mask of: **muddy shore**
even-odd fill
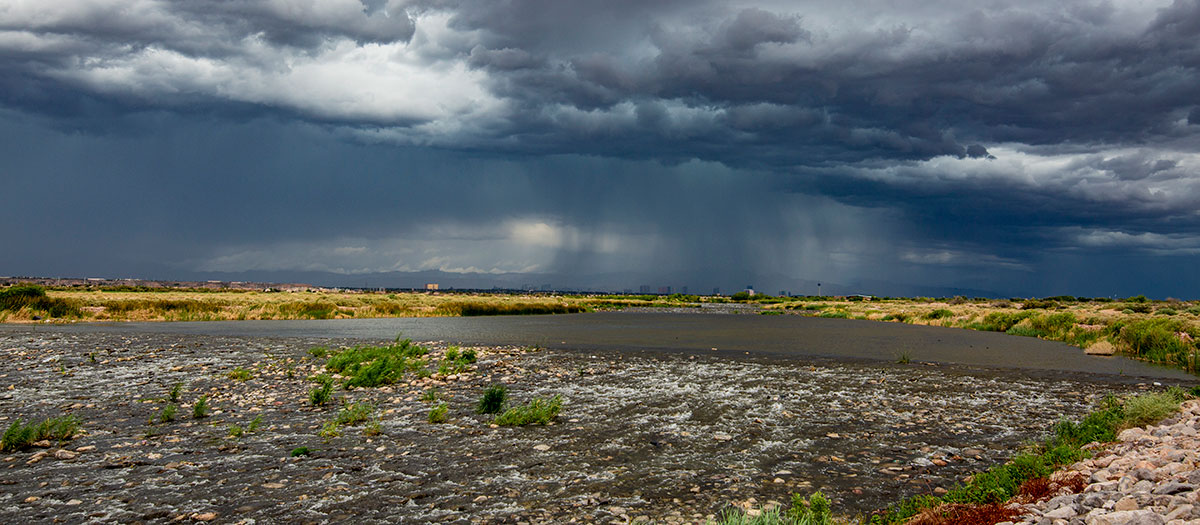
[[[0,519],[6,522],[159,522],[213,518],[222,522],[332,522],[351,518],[363,522],[604,522],[643,519],[659,522],[700,522],[729,505],[785,501],[789,493],[824,489],[845,512],[864,512],[908,494],[948,487],[970,472],[1006,458],[1019,445],[1035,438],[1057,419],[1082,415],[1099,394],[1141,390],[1149,385],[1084,375],[1044,374],[1036,376],[993,370],[942,366],[644,352],[627,354],[485,347],[472,371],[449,379],[417,379],[391,387],[338,391],[331,407],[310,407],[306,377],[321,370],[322,360],[309,356],[309,347],[361,343],[343,340],[33,331],[7,331],[0,338],[0,424],[71,413],[81,418],[86,434],[61,447],[72,453],[31,461],[40,449],[4,454],[0,474]],[[493,383],[508,384],[514,403],[557,393],[566,399],[557,423],[546,427],[490,428],[491,419],[472,410],[482,388]],[[316,434],[345,401],[373,403],[382,433],[371,437],[355,426],[326,442]],[[435,386],[451,410],[448,424],[430,424],[421,394]],[[167,390],[178,381],[185,385],[179,417],[171,423],[157,423]],[[204,393],[215,411],[207,418],[193,419],[187,405]],[[260,415],[261,427],[236,439],[228,434],[229,425],[244,426]],[[237,366],[253,372],[244,383],[227,376]],[[304,445],[314,451],[309,457],[290,457],[290,451]],[[434,358],[446,345],[432,342]]]

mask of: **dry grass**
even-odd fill
[[[48,297],[68,300],[80,306],[80,314],[67,319],[89,321],[184,321],[229,320],[316,319],[406,317],[435,317],[467,315],[485,315],[578,312],[590,309],[591,300],[584,298],[524,295],[484,295],[405,293],[217,291],[213,292],[181,291],[146,292],[58,290],[48,290]],[[0,322],[16,322],[31,321],[38,312],[28,310],[6,311]]]

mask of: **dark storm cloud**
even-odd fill
[[[635,263],[703,274],[753,267],[794,276],[800,270],[770,261],[819,258],[807,271],[853,277],[911,271],[929,281],[1038,273],[1055,257],[1122,253],[1193,258],[1200,243],[1200,145],[1200,47],[1200,2],[854,2],[507,1],[291,0],[65,0],[58,2],[16,1],[0,9],[0,96],[14,137],[45,134],[45,152],[8,172],[29,177],[50,169],[64,187],[80,188],[78,209],[109,213],[83,198],[111,185],[144,188],[157,198],[140,207],[113,193],[149,239],[189,230],[197,242],[178,250],[179,259],[223,269],[261,266],[270,253],[244,248],[268,239],[298,261],[317,251],[343,253],[315,266],[351,272],[368,239],[404,239],[365,267],[403,259],[405,268],[617,268],[614,247],[652,246],[657,253]],[[457,184],[469,185],[459,217],[427,205],[391,211],[386,196],[455,193]],[[193,210],[217,201],[229,211],[197,224],[178,213],[194,198]],[[542,251],[541,263],[502,248],[504,242]],[[495,255],[453,259],[451,250]],[[76,156],[50,154],[56,147],[76,148]],[[11,230],[32,245],[38,236]],[[724,250],[718,239],[740,239]],[[425,242],[448,238],[442,249]],[[509,215],[509,204],[529,211]]]

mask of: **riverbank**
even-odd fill
[[[1155,387],[1118,377],[1008,372],[962,367],[663,353],[600,353],[512,347],[474,347],[478,360],[452,375],[437,375],[450,345],[427,342],[427,378],[414,371],[393,385],[332,391],[333,401],[315,407],[309,397],[332,352],[364,341],[315,338],[234,337],[103,332],[40,332],[32,328],[0,334],[0,422],[33,421],[70,414],[78,418],[85,433],[67,443],[3,453],[0,465],[0,514],[4,521],[143,521],[183,519],[324,521],[341,518],[367,522],[605,522],[643,519],[671,523],[702,523],[731,504],[745,506],[787,501],[790,494],[823,490],[839,509],[865,513],[905,496],[953,486],[963,476],[1004,459],[1058,418],[1079,416],[1097,401],[1098,392],[1135,393]],[[492,427],[492,416],[474,412],[485,386],[507,384],[512,405],[562,395],[562,411],[550,426]],[[366,421],[328,428],[348,406],[371,406]],[[446,403],[448,423],[429,423],[429,413],[438,403]],[[192,417],[199,396],[207,396],[208,417]],[[168,399],[175,384],[182,384],[178,403]],[[164,415],[171,404],[178,406],[172,419]]]
[[[1148,524],[1194,525],[1200,522],[1200,399],[1183,402],[1179,412],[1156,424],[1128,429],[1118,435],[1117,442],[1097,451],[1094,457],[1071,465],[1056,476],[1062,479],[1081,479],[1086,484],[1078,494],[1055,494],[1052,498],[1023,506],[1027,513],[1013,521],[1030,525],[1048,521],[1054,525],[1081,522],[1091,525]]]

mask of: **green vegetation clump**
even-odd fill
[[[182,382],[177,382],[170,388],[167,394],[167,400],[172,403],[178,403],[180,396],[182,392],[183,384]]]
[[[0,451],[15,451],[27,448],[39,441],[45,440],[68,441],[78,433],[81,424],[78,418],[72,415],[48,418],[37,424],[32,423],[26,424],[20,419],[13,421],[7,428],[0,439]]]
[[[290,457],[294,457],[311,456],[311,450],[307,447],[301,446],[303,447],[298,447],[293,449],[290,453]]]
[[[356,387],[375,387],[394,383],[402,379],[407,372],[422,369],[426,364],[426,360],[419,357],[428,353],[427,349],[417,345],[413,345],[408,338],[387,346],[359,346],[343,350],[332,355],[326,364],[327,370],[347,377],[343,386],[348,389]]]
[[[561,409],[562,403],[561,396],[556,395],[551,398],[536,398],[530,401],[527,405],[512,407],[495,418],[495,424],[503,426],[523,426],[533,424],[545,425],[550,423],[558,414]]]
[[[374,410],[374,406],[367,403],[350,403],[345,405],[336,417],[335,422],[343,426],[353,426],[366,421],[369,419]]]
[[[314,406],[320,406],[329,402],[332,397],[333,379],[327,375],[321,374],[315,378],[320,385],[309,390],[309,402]]]
[[[1178,410],[1181,402],[1194,393],[1177,388],[1119,399],[1112,396],[1106,397],[1097,409],[1077,423],[1064,420],[1055,425],[1051,436],[1028,451],[1018,455],[1009,462],[974,475],[967,483],[957,486],[941,497],[922,495],[906,499],[872,516],[870,520],[871,524],[895,524],[902,523],[924,510],[946,503],[971,504],[1001,503],[1016,495],[1021,484],[1030,479],[1046,477],[1060,467],[1088,457],[1090,453],[1081,447],[1089,443],[1113,441],[1120,430],[1155,422]]]
[[[927,313],[922,317],[927,320],[934,320],[952,317],[954,316],[954,312],[952,310],[941,308],[943,309],[937,309]]]
[[[323,358],[327,356],[329,352],[327,347],[321,346],[316,346],[318,347],[313,347],[308,350],[309,355],[315,358]]]
[[[202,418],[207,417],[209,408],[208,405],[208,397],[201,395],[193,405],[192,410],[193,414],[193,418],[199,419]]]
[[[1109,325],[1105,331],[1113,342],[1121,349],[1136,358],[1160,364],[1176,366],[1192,372],[1197,371],[1197,352],[1196,339],[1200,337],[1200,331],[1185,325],[1183,320],[1175,318],[1151,318],[1131,321],[1119,321]]]
[[[252,373],[248,370],[240,367],[236,367],[236,368],[228,373],[229,378],[240,382],[244,382],[252,378]]]
[[[327,302],[318,300],[314,301],[281,304],[277,307],[277,311],[283,316],[291,318],[328,319],[334,317],[338,305]]]
[[[430,423],[437,424],[446,422],[448,419],[448,407],[446,403],[439,403],[438,405],[431,409],[426,420]]]
[[[176,404],[172,403],[164,407],[160,414],[160,422],[166,423],[175,420],[178,408]]]
[[[481,414],[497,414],[502,410],[507,400],[507,389],[504,385],[498,384],[489,387],[485,390],[477,406],[476,411]]]
[[[438,373],[442,375],[450,375],[464,372],[469,370],[470,365],[476,362],[477,358],[476,352],[472,349],[462,351],[456,346],[452,346],[447,349],[444,359],[439,365]]]
[[[50,317],[61,318],[82,316],[82,312],[78,304],[69,300],[47,297],[44,287],[33,285],[17,285],[0,290],[0,310],[18,311],[23,308],[44,313]]]

